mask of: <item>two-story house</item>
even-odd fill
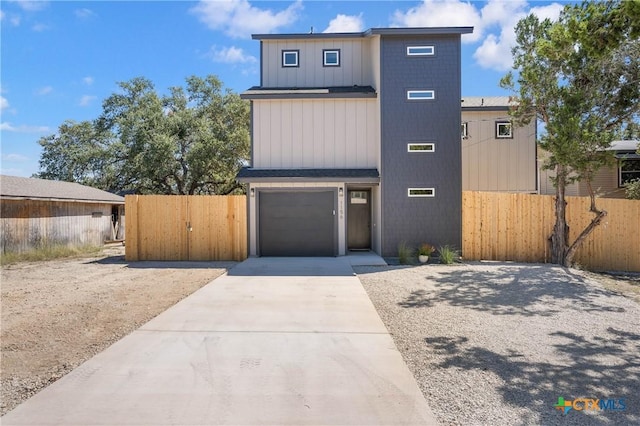
[[[461,245],[461,174],[460,105],[461,93],[460,36],[473,31],[471,27],[442,28],[374,28],[360,33],[254,35],[261,45],[260,85],[244,92],[241,97],[251,100],[252,120],[252,162],[238,174],[238,180],[247,184],[249,252],[250,256],[336,256],[359,250],[371,250],[383,256],[395,256],[401,241],[414,246],[421,243]]]
[[[510,101],[508,96],[496,97],[464,97],[461,104],[462,130],[462,190],[536,193],[538,189],[538,170],[536,148],[536,124],[535,119],[525,126],[514,126],[509,115]]]

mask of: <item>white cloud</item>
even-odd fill
[[[95,11],[94,13],[91,9],[85,8],[80,8],[82,9],[78,9],[74,10],[74,13],[77,18],[82,19],[87,19],[96,16]]]
[[[548,18],[553,20],[557,19],[563,6],[557,3],[539,7],[535,7],[528,10],[528,4],[524,2],[505,3],[498,1],[490,1],[482,10],[482,15],[488,24],[497,23],[500,27],[499,35],[489,34],[474,53],[473,57],[481,67],[501,71],[508,71],[513,65],[511,50],[516,43],[515,27],[519,20],[532,13],[542,19]]]
[[[15,3],[23,9],[23,10],[31,12],[38,11],[42,10],[48,6],[49,1],[39,0],[32,1],[30,0],[11,0],[12,3]]]
[[[362,18],[362,13],[358,15],[350,15],[338,14],[335,18],[330,21],[329,26],[322,32],[327,33],[352,32],[359,32],[363,31],[364,27],[364,22]]]
[[[208,54],[214,62],[226,63],[230,64],[243,63],[257,63],[257,58],[244,52],[242,48],[234,47],[236,46],[227,47],[223,47],[219,49],[213,45]]]
[[[189,11],[198,16],[199,20],[206,24],[211,29],[224,31],[228,36],[236,38],[248,38],[254,33],[270,33],[280,28],[291,24],[298,19],[298,12],[303,8],[301,0],[296,1],[283,10],[277,12],[270,9],[263,9],[253,6],[246,0],[224,0],[220,1],[201,1]]]
[[[37,90],[36,94],[43,96],[50,94],[52,91],[53,93],[53,87],[51,86],[46,86]]]
[[[462,42],[474,42],[479,41],[482,35],[483,25],[481,14],[472,4],[457,0],[450,1],[434,0],[424,0],[422,4],[411,8],[404,12],[397,9],[392,17],[392,26],[401,27],[435,27],[458,26],[474,26],[474,33],[462,36]]]
[[[12,154],[3,154],[2,157],[3,160],[11,162],[24,162],[29,160],[29,158],[23,155],[14,153],[10,153]]]
[[[33,126],[23,125],[15,127],[8,122],[2,122],[0,125],[0,130],[5,131],[21,133],[45,133],[50,131],[49,127],[45,126]]]
[[[79,106],[88,106],[98,97],[91,95],[83,95],[80,100],[79,102]]]
[[[9,108],[9,103],[7,99],[5,97],[1,96],[0,97],[0,111],[4,110],[8,108]]]
[[[31,29],[36,32],[43,32],[49,29],[50,28],[48,25],[40,23],[39,23],[32,25]]]
[[[87,76],[82,79],[83,84],[88,85],[86,86],[91,86],[94,82],[94,78],[90,76]]]

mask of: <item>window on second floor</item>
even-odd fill
[[[323,66],[328,67],[340,67],[340,49],[324,49],[323,52]]]
[[[407,93],[407,99],[410,100],[431,100],[435,99],[435,94],[434,90],[408,90]]]
[[[467,139],[469,138],[468,127],[468,122],[462,122],[461,125],[461,135],[462,139]]]
[[[282,67],[299,67],[299,50],[282,50]]]
[[[512,127],[512,123],[508,121],[499,121],[495,123],[496,125],[496,130],[495,137],[498,139],[512,139],[513,137]]]
[[[434,46],[407,46],[406,51],[407,56],[433,56],[435,53]]]
[[[625,185],[635,179],[640,179],[640,159],[623,159],[620,161],[619,174],[619,186],[621,187]]]

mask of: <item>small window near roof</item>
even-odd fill
[[[435,197],[435,189],[433,188],[408,188],[408,197]]]
[[[324,49],[323,52],[323,66],[328,67],[340,67],[340,49]]]
[[[299,50],[283,50],[282,53],[282,67],[298,67],[299,65]]]
[[[424,152],[422,153],[430,152],[434,152],[435,150],[435,144],[433,143],[408,143],[408,144],[407,148],[408,152]]]
[[[434,50],[434,46],[407,46],[407,52],[406,52],[408,56],[433,56],[435,52]]]
[[[510,122],[496,122],[496,138],[501,139],[509,139],[513,138],[512,129],[512,123]]]
[[[435,99],[435,92],[432,90],[408,90],[407,93],[407,99],[410,100],[430,100]]]

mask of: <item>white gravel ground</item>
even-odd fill
[[[518,425],[522,424],[565,425],[623,425],[640,424],[640,305],[631,299],[609,291],[579,271],[544,265],[491,262],[449,266],[443,265],[368,267],[354,268],[440,423],[444,425]],[[559,396],[571,401],[577,398],[624,399],[626,409],[622,411],[569,411],[566,415],[554,408]]]

